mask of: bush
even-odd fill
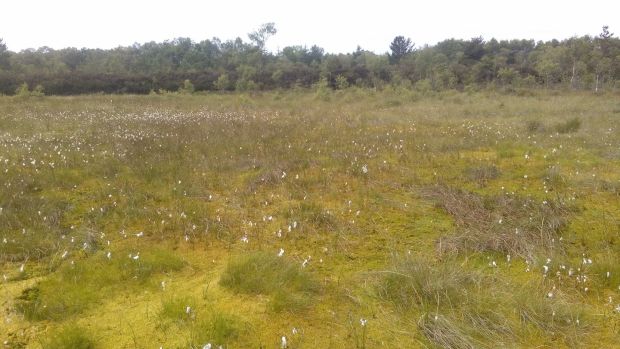
[[[30,95],[29,87],[27,83],[25,82],[19,86],[16,90],[15,92],[15,96],[20,97],[29,97]]]

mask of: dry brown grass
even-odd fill
[[[570,209],[566,204],[560,201],[550,201],[542,203],[512,195],[499,195],[486,197],[473,193],[444,186],[436,186],[423,190],[423,195],[433,200],[454,218],[458,228],[457,234],[441,237],[438,246],[439,253],[459,253],[465,251],[474,251],[478,252],[493,251],[533,259],[536,251],[552,249],[558,246],[558,233],[566,224]]]

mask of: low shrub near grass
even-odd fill
[[[144,251],[138,259],[128,258],[127,254],[121,253],[114,255],[109,259],[103,254],[62,266],[58,271],[29,289],[24,290],[16,300],[16,307],[28,320],[62,320],[72,315],[80,313],[101,300],[107,295],[134,287],[143,287],[151,276],[158,273],[165,273],[180,270],[184,264],[182,260],[169,252],[162,250]]]
[[[263,252],[254,252],[249,254],[237,257],[229,262],[220,279],[220,285],[239,293],[272,295],[272,309],[276,311],[298,309],[306,304],[309,297],[317,292],[319,288],[318,283],[311,274],[301,268],[299,264],[293,263],[285,258]]]

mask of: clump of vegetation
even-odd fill
[[[160,311],[159,316],[163,319],[168,320],[179,323],[183,323],[192,319],[193,315],[196,308],[196,304],[195,300],[190,297],[176,297],[172,296],[167,298],[162,301],[162,308]]]
[[[474,167],[467,169],[466,174],[468,179],[476,183],[481,187],[485,187],[489,181],[495,179],[499,177],[501,173],[499,169],[494,165],[484,165],[480,166]]]
[[[183,94],[193,94],[195,91],[195,87],[193,83],[189,80],[187,79],[185,80],[184,80],[183,84],[184,85],[179,88],[179,92]]]
[[[165,273],[180,270],[184,264],[182,260],[169,252],[161,250],[150,252],[145,252],[136,259],[122,255],[109,259],[102,255],[95,256],[75,263],[62,266],[59,270],[34,286],[23,291],[21,295],[16,299],[16,307],[27,318],[31,320],[61,320],[76,314],[80,313],[101,300],[102,294],[125,290],[138,286],[144,287],[150,276],[159,273]]]
[[[220,279],[220,285],[239,293],[272,295],[272,309],[277,311],[298,309],[307,304],[307,300],[318,291],[319,286],[311,274],[301,268],[299,264],[292,263],[285,258],[263,252],[255,252],[240,256],[230,261]]]
[[[582,123],[580,118],[579,117],[575,117],[568,120],[556,124],[555,128],[557,132],[562,134],[567,133],[572,133],[577,132],[580,128]]]
[[[461,304],[467,295],[469,287],[480,283],[481,279],[480,275],[465,271],[450,263],[435,263],[426,259],[416,257],[401,259],[397,261],[393,269],[385,272],[378,288],[379,297],[390,302],[400,310],[405,311],[418,306],[423,309],[435,309],[440,306],[449,306]]]
[[[560,229],[565,226],[570,209],[564,202],[550,200],[543,202],[537,202],[531,199],[524,199],[517,196],[504,194],[486,197],[473,193],[444,186],[436,186],[425,190],[424,195],[434,200],[455,219],[458,229],[456,234],[440,238],[439,249],[441,253],[450,252],[479,251],[493,251],[533,259],[538,251],[546,250],[556,247],[556,243]]]
[[[74,324],[70,324],[63,327],[52,334],[48,339],[43,342],[43,348],[50,349],[93,349],[97,347],[96,342],[89,331],[84,328]]]
[[[473,338],[461,328],[457,322],[449,318],[439,314],[426,314],[421,317],[417,323],[417,327],[430,342],[442,348],[457,349],[472,349],[480,347],[480,343]]]
[[[545,130],[545,126],[541,121],[537,120],[531,120],[526,123],[526,129],[528,133],[537,133],[542,132]]]
[[[205,344],[210,343],[215,347],[220,346],[225,346],[232,340],[238,337],[243,330],[241,321],[236,317],[227,313],[219,311],[211,311],[203,318],[195,321],[190,331],[190,340],[189,347],[194,348],[202,348]]]

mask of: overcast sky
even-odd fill
[[[611,31],[620,35],[620,0],[612,1],[541,0],[497,1],[472,0],[454,1],[441,0],[413,1],[380,0],[354,1],[319,0],[293,1],[260,0],[256,1],[222,0],[215,1],[181,0],[170,1],[94,0],[5,0],[0,7],[0,36],[12,51],[45,46],[56,48],[73,47],[106,48],[185,37],[198,41],[216,36],[223,40],[239,37],[247,41],[247,34],[265,22],[275,22],[278,32],[267,44],[268,49],[275,51],[289,45],[319,45],[329,52],[352,52],[357,46],[380,53],[388,51],[390,41],[397,35],[409,36],[416,45],[433,44],[447,38],[469,38],[481,35],[485,38],[509,39],[513,38],[542,40],[600,34],[602,25],[609,25]]]

